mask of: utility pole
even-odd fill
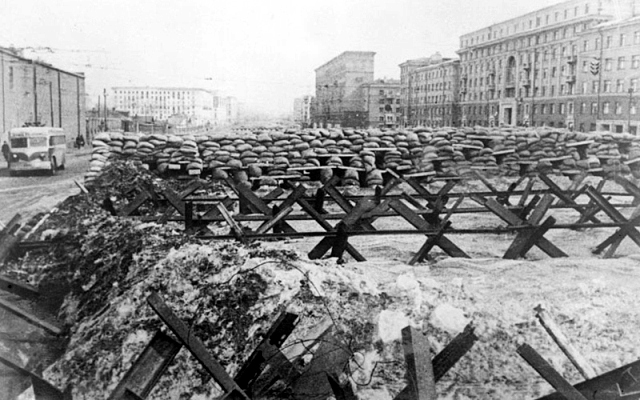
[[[36,65],[34,61],[34,60],[30,60],[33,68],[33,81],[34,103],[34,122],[37,127],[38,120],[37,93],[37,86]]]
[[[536,88],[537,54],[537,49],[534,49],[534,54],[533,61],[531,69],[532,73],[532,94],[531,105],[530,116],[531,114],[530,121],[530,126],[533,127],[535,126],[534,118],[535,114],[535,100]]]
[[[634,90],[633,88],[629,88],[628,90],[629,96],[628,115],[627,132],[630,133],[631,131],[631,113],[632,101],[632,97]]]
[[[103,89],[104,101],[104,122],[105,130],[109,130],[107,128],[107,116],[108,112],[107,107],[107,94],[106,89],[107,88]]]
[[[53,83],[49,82],[50,106],[51,124],[52,127],[55,126],[54,123],[54,116],[53,101],[52,88],[52,84]]]
[[[602,70],[605,66],[602,65],[603,61],[604,38],[602,28],[599,28],[600,40],[600,55],[599,62],[598,79],[597,102],[597,109],[596,128],[597,131],[597,124],[600,119],[601,111],[600,99],[600,95],[602,90]]]

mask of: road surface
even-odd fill
[[[46,212],[71,195],[79,193],[79,188],[75,185],[74,180],[83,181],[83,175],[87,170],[90,157],[90,149],[85,148],[81,150],[68,150],[65,170],[60,170],[56,176],[51,176],[41,173],[34,173],[13,177],[9,175],[6,162],[2,159],[0,163],[0,229],[17,213],[21,214],[23,222],[32,216],[40,212]]]

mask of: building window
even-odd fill
[[[566,93],[566,86],[563,84],[561,84],[560,87],[560,95],[565,95]]]
[[[564,103],[560,103],[559,106],[559,114],[565,114],[565,105]]]
[[[619,46],[625,46],[626,38],[626,36],[623,32],[619,37]]]
[[[592,102],[591,105],[591,114],[593,115],[598,113],[598,103],[594,102]]]
[[[612,44],[613,37],[611,36],[607,36],[606,39],[605,44],[605,48],[610,48]]]
[[[610,102],[604,102],[603,105],[603,113],[605,114],[609,114],[610,112]]]
[[[600,48],[600,38],[595,38],[594,49],[597,50]]]
[[[633,55],[632,57],[632,61],[631,68],[634,69],[638,69],[640,66],[640,55]]]
[[[589,65],[587,61],[585,60],[583,60],[582,65],[582,72],[589,72]]]
[[[572,102],[568,102],[570,103],[567,103],[568,113],[569,115],[573,115],[574,111],[574,104]]]
[[[624,91],[624,80],[620,79],[618,79],[616,83],[616,92],[620,93]]]
[[[621,115],[622,113],[622,104],[618,102],[616,102],[615,105],[615,114],[617,115]]]
[[[611,71],[612,69],[612,61],[614,61],[610,58],[606,58],[605,61],[605,68],[604,66],[605,71]]]
[[[610,93],[611,91],[611,81],[609,80],[605,80],[604,83],[603,89],[603,93]]]
[[[623,56],[618,58],[618,70],[621,70],[625,68],[625,57]]]
[[[631,104],[630,110],[630,114],[632,115],[636,115],[637,113],[637,107],[636,103],[632,103],[634,104]]]
[[[599,81],[593,81],[592,84],[592,93],[598,93],[599,91]]]
[[[587,104],[584,102],[582,102],[580,106],[580,113],[582,114],[586,114],[586,110]]]
[[[549,107],[549,114],[554,114],[555,110],[555,104],[550,104]]]
[[[588,82],[583,82],[582,85],[582,94],[587,94],[588,92]]]
[[[555,94],[555,85],[551,85],[550,90],[550,96],[554,96]]]

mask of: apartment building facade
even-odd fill
[[[635,0],[570,0],[463,35],[460,39],[460,76],[459,85],[461,125],[516,125],[570,127],[589,129],[591,122],[586,120],[576,125],[576,104],[582,104],[580,90],[586,77],[582,72],[584,62],[594,57],[583,42],[596,39],[591,37],[599,25],[610,21],[631,19],[638,10]]]
[[[580,35],[579,43],[580,49],[577,76],[578,85],[577,89],[578,95],[574,113],[575,125],[579,130],[609,130],[615,132],[630,132],[637,135],[640,115],[638,109],[640,97],[640,15],[620,21],[606,22]]]
[[[361,92],[360,88],[362,84],[371,83],[374,79],[374,60],[375,52],[359,51],[346,51],[319,67],[315,70],[316,78],[315,112],[313,116],[313,121],[317,126],[324,127],[330,126],[357,127],[364,126],[367,122],[367,117],[359,96]]]
[[[183,116],[193,124],[209,123],[213,125],[227,124],[237,119],[238,110],[236,98],[230,97],[221,97],[215,92],[199,88],[179,87],[112,87],[113,105],[118,111],[129,112],[131,116],[150,117],[163,122],[173,116]]]
[[[459,92],[458,88],[459,80],[460,63],[458,59],[448,58],[443,58],[438,52],[430,57],[414,60],[409,60],[400,65],[401,71],[401,91],[402,95],[401,104],[402,118],[407,125],[436,127],[445,126],[459,126],[460,122],[459,107]]]
[[[25,123],[35,123],[47,126],[63,128],[67,137],[67,142],[70,147],[78,135],[85,135],[86,131],[85,79],[84,74],[66,71],[40,61],[24,58],[18,50],[0,48],[0,85],[1,89],[0,104],[1,125],[3,139],[10,128],[22,127]]]
[[[362,84],[358,95],[362,104],[362,108],[366,114],[366,123],[362,126],[366,128],[393,128],[397,127],[401,124],[400,99],[400,81],[391,79],[378,79],[373,82]]]

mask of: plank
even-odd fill
[[[15,280],[2,275],[0,275],[0,290],[11,293],[17,295],[26,299],[37,299],[40,295],[38,289],[32,286]]]
[[[545,360],[531,347],[527,344],[523,344],[517,349],[517,353],[531,366],[552,386],[567,400],[586,400],[586,398],[575,388],[568,382]]]
[[[11,359],[8,355],[0,354],[0,363],[13,370],[23,376],[28,377],[31,381],[36,399],[57,400],[70,400],[70,388],[69,388],[63,392],[34,372],[27,369],[21,366],[18,361]]]
[[[585,206],[580,206],[567,194],[546,175],[542,173],[538,175],[541,180],[545,183],[552,192],[555,195],[563,202],[567,205],[577,206],[574,208],[579,212],[584,215],[585,213]],[[595,223],[600,223],[600,220],[594,216],[592,216],[587,219]]]
[[[254,350],[240,369],[234,378],[235,382],[241,387],[247,389],[249,385],[271,362],[273,357],[277,354],[281,355],[287,363],[288,361],[282,354],[279,348],[290,334],[293,330],[298,319],[298,315],[293,313],[282,312],[270,328],[260,343]]]
[[[326,376],[334,396],[336,400],[358,400],[358,398],[353,391],[350,384],[341,385],[339,381],[339,377],[334,373],[326,373]]]
[[[167,200],[172,207],[175,208],[183,217],[185,214],[185,207],[180,195],[170,188],[167,187],[162,190],[161,193]]]
[[[234,189],[238,192],[239,197],[245,199],[249,207],[253,209],[256,212],[261,213],[265,215],[272,215],[272,210],[267,204],[248,188],[240,185]],[[283,221],[281,225],[285,233],[294,233],[297,231],[287,223]]]
[[[637,400],[639,397],[637,384],[640,379],[640,360],[631,363],[588,380],[581,382],[574,386],[587,400],[614,399]],[[565,398],[561,393],[555,392],[540,398],[537,400],[564,400]]]
[[[430,344],[425,334],[409,326],[402,329],[402,340],[406,365],[407,365],[407,377],[409,390],[414,400],[437,400],[434,374],[432,362],[430,354]]]
[[[229,226],[235,237],[239,240],[243,240],[244,236],[244,232],[242,228],[233,218],[229,212],[226,208],[222,203],[218,203],[216,206],[220,214],[224,219]]]
[[[259,234],[265,233],[271,229],[290,214],[293,210],[293,206],[289,206],[282,209],[275,214],[272,219],[264,222],[261,226],[256,229],[256,233],[261,233]]]
[[[614,244],[617,249],[618,246],[627,235],[628,228],[632,227],[640,223],[640,215],[636,215],[636,216],[629,220],[628,224],[622,227],[598,245],[592,252],[594,254],[600,254],[606,248],[610,246],[614,246]],[[611,258],[612,254],[607,257],[604,258]]]
[[[249,399],[243,391],[227,373],[225,369],[212,357],[200,339],[193,334],[191,329],[181,321],[165,303],[157,293],[152,291],[150,295],[147,297],[147,301],[160,318],[178,338],[182,345],[186,347],[214,380],[225,392],[229,393],[235,391],[242,395],[242,398]]]
[[[145,398],[149,395],[153,388],[169,365],[182,347],[182,345],[163,332],[157,331],[154,336],[129,369],[109,397],[108,400],[118,400],[127,398],[126,390],[141,398]]]
[[[441,351],[433,358],[432,363],[434,374],[434,380],[437,384],[446,374],[473,346],[475,342],[479,339],[475,334],[472,324],[468,324],[463,331],[459,334]],[[412,399],[408,385],[396,396],[395,400],[400,400],[405,399],[410,400]]]
[[[547,311],[542,305],[538,305],[534,310],[536,311],[536,316],[545,330],[552,338],[584,378],[589,379],[594,378],[596,375],[595,371],[588,361],[578,352]]]
[[[15,315],[29,323],[33,325],[43,329],[48,332],[54,335],[62,335],[62,330],[58,327],[18,307],[10,302],[0,298],[0,308],[4,309],[9,312]]]
[[[149,197],[148,192],[143,190],[126,206],[120,211],[119,216],[129,216],[139,208]]]

